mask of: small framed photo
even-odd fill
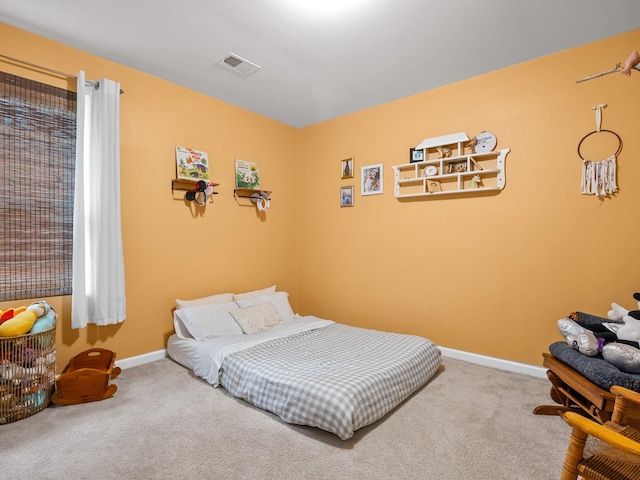
[[[353,178],[354,174],[353,175],[354,167],[354,160],[353,158],[349,158],[341,161],[341,178],[344,179]]]
[[[437,180],[428,180],[427,183],[427,188],[428,192],[438,192],[442,191],[441,185],[439,181]]]
[[[340,187],[340,207],[354,207],[354,185],[346,186]]]
[[[424,150],[420,149],[418,150],[414,148],[410,148],[410,163],[415,163],[425,161]]]
[[[374,165],[365,166],[361,168],[361,195],[366,195],[383,194],[383,164],[376,164]]]
[[[446,173],[457,173],[466,172],[467,170],[467,163],[466,161],[463,161],[459,162],[455,162],[447,163],[445,169]]]

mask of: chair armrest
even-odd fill
[[[572,426],[573,428],[592,436],[613,447],[638,456],[640,457],[640,443],[637,442],[615,431],[609,429],[575,412],[566,412],[563,416],[566,422]]]
[[[617,396],[619,396],[638,404],[640,407],[640,394],[624,387],[617,385],[611,386],[611,393]]]
[[[614,423],[621,425],[632,425],[638,428],[640,417],[640,394],[624,387],[617,385],[611,386],[611,393],[616,396],[615,400],[614,407],[611,419]]]

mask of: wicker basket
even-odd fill
[[[0,425],[10,423],[30,416],[42,410],[48,406],[54,389],[56,368],[55,326],[48,330],[36,333],[10,337],[0,337]]]

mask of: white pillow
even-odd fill
[[[265,303],[260,305],[250,306],[231,311],[230,313],[245,334],[253,334],[261,332],[282,324],[275,308],[271,303]]]
[[[274,293],[276,290],[276,285],[266,288],[243,293],[239,294],[233,294],[233,300],[236,301],[241,299],[245,299],[263,294]]]
[[[176,310],[174,313],[173,323],[176,334],[179,338],[186,339],[193,339],[193,337],[190,333],[180,318]]]
[[[229,303],[206,305],[192,307],[176,310],[175,314],[179,319],[193,338],[201,341],[212,337],[225,335],[242,334],[242,330],[238,325],[230,314],[230,311],[237,310],[239,306],[234,302]]]
[[[263,294],[245,299],[241,299],[236,302],[241,308],[253,305],[260,305],[269,302],[274,306],[282,322],[286,324],[290,323],[294,317],[294,313],[288,300],[289,293],[285,292],[276,292],[268,294]]]
[[[186,300],[176,299],[175,301],[177,310],[179,309],[203,305],[218,304],[233,302],[233,293],[224,293],[190,300]]]

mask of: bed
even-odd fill
[[[175,334],[169,338],[167,348],[169,356],[215,387],[221,386],[234,396],[275,414],[287,423],[315,427],[332,433],[344,440],[351,438],[355,431],[382,418],[433,377],[441,365],[441,352],[432,341],[422,337],[353,327],[313,316],[293,315],[286,292],[276,292],[273,286],[267,293],[263,290],[232,296],[233,301],[207,305],[187,305],[177,309],[174,315]]]

